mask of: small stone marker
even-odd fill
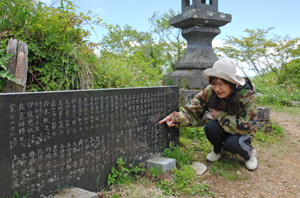
[[[193,162],[192,167],[197,173],[197,175],[202,175],[207,169],[207,167],[202,163],[197,162]]]
[[[9,62],[8,60],[7,68],[10,74],[14,75],[14,76],[17,81],[17,83],[11,81],[7,81],[3,88],[3,93],[21,92],[25,92],[26,88],[27,75],[28,67],[28,48],[26,44],[26,43],[11,38],[7,46],[7,53],[10,54],[14,54],[14,55]]]
[[[258,112],[258,121],[265,122],[271,121],[270,120],[270,108],[266,107],[259,107],[257,108]]]
[[[176,160],[174,159],[162,157],[158,157],[156,158],[152,158],[154,159],[147,160],[146,165],[147,163],[147,170],[151,170],[149,169],[153,167],[156,168],[160,169],[164,172],[166,172],[166,171],[174,169],[176,165]]]
[[[97,193],[92,192],[79,188],[74,188],[70,189],[65,192],[59,194],[54,197],[55,198],[73,198],[71,197],[80,198],[96,198],[98,197]]]
[[[258,116],[257,123],[256,125],[257,129],[264,129],[264,132],[271,132],[272,130],[272,123],[270,121],[270,109],[266,107],[257,107],[258,112]]]

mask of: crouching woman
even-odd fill
[[[220,159],[224,150],[234,154],[238,154],[245,159],[245,166],[248,170],[252,171],[256,170],[258,166],[257,162],[256,151],[251,145],[253,139],[256,131],[257,109],[255,102],[256,98],[251,86],[241,77],[236,74],[236,67],[232,60],[228,59],[222,59],[217,61],[216,61],[212,68],[204,70],[203,75],[208,80],[210,85],[208,86],[194,97],[194,99],[179,112],[174,112],[159,122],[159,124],[165,123],[170,127],[202,126],[205,121],[204,130],[207,138],[213,146],[213,151],[207,155],[206,160],[209,162],[213,162]],[[209,118],[207,123],[205,118]]]

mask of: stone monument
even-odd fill
[[[218,0],[209,0],[208,4],[206,0],[191,0],[182,0],[182,13],[174,17],[169,20],[170,25],[182,29],[182,36],[186,39],[188,44],[186,52],[181,59],[177,62],[175,64],[176,71],[169,73],[165,76],[164,83],[168,85],[177,85],[181,88],[180,95],[183,103],[189,102],[191,98],[208,84],[207,80],[202,75],[202,71],[208,68],[212,68],[214,63],[218,60],[217,56],[214,53],[212,47],[212,41],[220,32],[219,27],[223,26],[230,22],[231,22],[231,15],[218,12]]]
[[[112,167],[116,165],[116,160],[122,157],[128,167],[135,166],[139,163],[158,156],[168,147],[171,141],[178,145],[179,139],[179,130],[174,128],[169,128],[165,125],[159,125],[158,121],[174,111],[178,111],[179,91],[177,85],[167,87],[161,87],[73,91],[25,93],[12,93],[0,94],[0,110],[3,116],[0,121],[0,196],[10,196],[15,189],[20,196],[31,193],[29,197],[38,197],[51,195],[58,187],[66,187],[73,186],[96,192],[103,185],[107,184],[107,179]]]

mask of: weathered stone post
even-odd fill
[[[256,127],[258,129],[260,129],[267,133],[272,132],[272,122],[270,120],[270,108],[266,107],[257,107],[258,113],[258,117]]]
[[[205,0],[191,0],[182,0],[182,13],[174,17],[169,20],[170,25],[182,29],[182,36],[186,39],[188,44],[186,52],[181,59],[177,62],[175,64],[176,71],[169,73],[165,76],[164,83],[166,85],[178,85],[180,88],[180,96],[183,103],[189,102],[191,98],[208,84],[207,80],[202,75],[202,71],[208,68],[212,68],[214,63],[218,60],[217,56],[214,53],[212,47],[212,40],[222,31],[218,28],[225,25],[231,21],[231,15],[218,12],[218,0],[210,0],[208,4]]]
[[[26,86],[27,77],[28,63],[28,49],[27,44],[23,42],[16,39],[12,39],[8,42],[7,49],[7,53],[10,54],[14,54],[14,55],[7,65],[7,68],[11,75],[12,73],[16,79],[18,83],[13,82],[11,81],[7,81],[3,88],[3,92],[5,93],[18,92],[25,92]]]

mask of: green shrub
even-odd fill
[[[96,69],[94,70],[95,82],[95,88],[116,88],[137,87],[162,86],[162,75],[159,71],[159,68],[154,68],[150,67],[150,62],[144,61],[143,59],[136,56],[130,55],[121,58],[117,55],[111,54],[103,56],[103,53],[100,59],[102,60],[101,64],[97,65]]]
[[[49,91],[58,90],[81,89],[93,88],[94,78],[93,72],[100,61],[95,55],[93,48],[98,44],[88,43],[85,39],[90,36],[89,32],[79,26],[87,23],[97,25],[104,25],[98,17],[94,22],[89,13],[85,16],[82,12],[78,15],[75,11],[77,7],[70,0],[61,1],[60,7],[48,7],[39,1],[31,0],[3,0],[0,4],[0,44],[5,48],[10,38],[17,39],[26,43],[28,47],[28,59],[29,63],[28,67],[27,90],[32,91]]]
[[[269,105],[271,104],[279,106],[284,106],[289,104],[291,100],[296,101],[300,101],[300,90],[298,86],[300,85],[296,84],[288,84],[288,81],[286,84],[282,84],[278,85],[274,78],[270,78],[269,76],[259,77],[256,76],[253,80],[255,85],[255,91],[258,93],[263,94],[263,96],[257,97],[257,103],[261,105]]]

